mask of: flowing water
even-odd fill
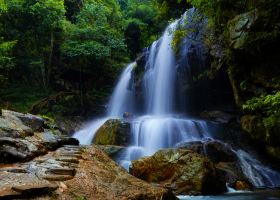
[[[131,119],[131,144],[122,153],[117,160],[123,167],[128,168],[131,161],[144,156],[148,156],[153,154],[160,149],[174,147],[181,142],[202,141],[208,138],[214,139],[209,129],[207,122],[186,117],[176,114],[175,109],[184,107],[178,104],[176,100],[178,96],[175,91],[178,84],[178,74],[177,61],[171,45],[175,29],[183,23],[184,19],[190,20],[195,13],[195,9],[191,9],[183,15],[182,19],[177,20],[169,25],[159,40],[154,42],[150,48],[146,60],[145,72],[142,83],[144,96],[143,102],[144,114]],[[134,79],[133,70],[137,63],[132,63],[127,66],[123,72],[116,86],[109,103],[107,117],[94,121],[82,130],[76,133],[74,137],[79,139],[82,144],[90,144],[94,138],[94,134],[103,123],[109,118],[122,117],[124,112],[129,112],[133,113],[136,109],[135,92],[133,81]],[[241,150],[236,150],[235,152],[239,159],[244,173],[255,187],[273,187],[280,186],[280,174],[266,166],[249,154]],[[184,40],[184,48],[182,48],[186,55],[189,51],[193,51],[193,43],[190,38],[189,40]],[[198,52],[196,56],[200,56],[203,61],[203,53],[199,52],[204,48],[194,48]],[[198,33],[192,35],[192,38],[200,39],[201,35]],[[202,197],[202,199],[211,199],[211,197]],[[200,22],[205,25],[205,19]],[[192,199],[199,199],[198,196]],[[183,197],[187,199],[192,197]],[[246,200],[251,198],[242,198]],[[188,75],[185,79],[189,79]]]

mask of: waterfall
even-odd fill
[[[124,112],[133,112],[133,93],[131,85],[132,85],[131,81],[132,81],[132,73],[133,68],[136,64],[135,62],[130,64],[124,69],[124,70],[121,75],[116,87],[115,88],[109,103],[108,110],[108,116],[113,117],[122,117]]]
[[[136,116],[130,120],[131,126],[131,142],[118,157],[117,160],[124,168],[128,169],[131,161],[144,156],[148,156],[163,148],[174,148],[180,143],[196,141],[204,141],[208,139],[215,139],[208,126],[206,121],[189,118],[185,116],[176,114],[176,108],[180,110],[184,113],[184,105],[179,102],[185,102],[189,94],[185,92],[183,84],[191,82],[193,71],[201,68],[205,68],[206,62],[205,49],[203,45],[201,32],[207,24],[205,18],[201,18],[199,23],[193,19],[198,15],[196,9],[192,8],[183,15],[181,19],[175,21],[168,26],[160,39],[154,42],[149,49],[146,58],[144,74],[141,81],[143,101],[137,102],[140,106],[135,103],[136,96],[134,80],[134,70],[137,64],[133,63],[129,64],[124,70],[121,75],[108,104],[108,111],[106,116],[92,122],[82,130],[76,133],[73,137],[78,138],[81,144],[91,144],[94,137],[95,133],[106,120],[117,117],[121,118],[124,112],[131,112]],[[234,151],[239,159],[243,172],[255,187],[259,187],[263,186],[272,187],[280,186],[280,177],[279,173],[270,169],[244,151],[238,150]],[[180,59],[176,57],[172,47],[172,40],[174,35],[174,31],[183,26],[192,30],[196,27],[194,32],[184,39],[179,53]],[[135,113],[138,107],[143,108],[143,115],[139,116]],[[195,57],[197,61],[192,63],[189,57]],[[184,91],[184,94],[178,94],[178,92]],[[178,101],[183,95],[184,97]]]
[[[135,65],[135,63],[131,63],[125,68],[120,77],[116,87],[115,88],[113,94],[109,103],[107,116],[94,120],[90,123],[86,125],[83,129],[75,133],[72,137],[78,139],[80,143],[84,145],[88,145],[92,143],[92,141],[94,138],[95,134],[98,130],[108,119],[116,117],[122,117],[123,113],[127,111],[132,112],[133,106],[133,92],[131,88],[132,74],[132,70]]]
[[[176,28],[178,24],[179,20],[177,20],[168,26],[160,40],[160,44],[158,50],[156,47],[159,42],[155,42],[152,46],[148,60],[149,67],[148,73],[145,74],[144,88],[146,89],[146,101],[148,105],[148,113],[157,115],[164,114],[170,114],[172,111],[174,95],[174,90],[176,74],[175,57],[173,50],[171,45],[173,37],[173,33]]]

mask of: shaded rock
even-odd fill
[[[252,186],[247,182],[243,181],[236,181],[234,187],[236,190],[251,190]]]
[[[217,110],[213,111],[203,111],[200,115],[202,118],[212,121],[220,123],[227,123],[236,121],[237,117],[235,115],[224,112],[222,111]]]
[[[229,22],[229,29],[230,33],[231,45],[234,49],[240,49],[244,48],[244,47],[249,40],[248,39],[250,30],[252,27],[256,22],[259,16],[258,13],[258,11],[256,9],[249,12],[245,13],[244,13],[235,17],[234,19]]]
[[[3,163],[12,163],[20,161],[24,161],[29,160],[39,155],[46,154],[47,150],[44,146],[40,145],[36,145],[24,139],[16,139],[7,137],[3,137],[1,138],[0,139],[0,161]]]
[[[244,175],[240,166],[238,162],[221,162],[215,165],[218,170],[222,173],[225,178],[225,179],[229,186],[237,190],[250,190],[253,188],[249,181],[248,180]]]
[[[236,162],[238,159],[235,153],[232,148],[232,147],[225,143],[221,142],[217,140],[211,140],[207,141],[199,141],[180,143],[177,147],[184,148],[191,150],[207,157],[212,161],[215,163],[222,162]]]
[[[172,190],[176,194],[190,194],[194,195],[203,194],[217,194],[226,191],[225,181],[216,169],[213,163],[205,157],[189,150],[183,149],[167,149],[158,151],[157,153],[150,157],[145,157],[136,161],[132,161],[132,165],[130,169],[130,173],[135,176],[141,179],[151,183],[157,183],[163,186]]]
[[[128,144],[129,140],[130,130],[130,126],[128,123],[124,122],[119,119],[109,119],[98,129],[95,135],[94,142],[94,144],[101,145],[124,145]]]

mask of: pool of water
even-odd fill
[[[240,192],[228,193],[223,195],[213,196],[178,196],[180,200],[280,200],[280,190],[262,190],[264,191],[250,192]]]

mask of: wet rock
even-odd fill
[[[236,190],[251,190],[252,188],[252,187],[248,182],[244,181],[236,181],[234,187]]]
[[[244,175],[240,166],[238,162],[221,162],[215,165],[218,170],[222,173],[225,178],[225,179],[229,186],[237,190],[250,190],[253,188],[249,181],[248,180]]]
[[[132,161],[132,165],[130,169],[130,173],[135,176],[150,183],[157,183],[163,186],[172,190],[176,194],[189,194],[193,195],[206,194],[217,194],[226,191],[225,181],[216,169],[211,161],[205,157],[192,151],[184,149],[168,149],[159,151],[151,157],[145,157],[136,161]]]
[[[206,141],[197,141],[181,143],[176,147],[185,148],[191,150],[207,157],[213,162],[215,163],[222,162],[236,162],[238,159],[232,148],[232,147],[225,143],[221,142],[217,140],[210,140]]]
[[[120,146],[128,144],[129,140],[130,126],[128,123],[124,122],[119,119],[109,119],[98,129],[95,135],[94,142],[94,144],[101,145],[120,145]]]
[[[236,116],[232,114],[217,110],[213,110],[215,111],[203,111],[200,115],[202,118],[219,123],[226,123],[235,122],[237,120],[237,116]]]

